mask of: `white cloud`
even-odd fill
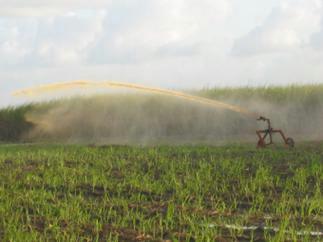
[[[59,16],[42,18],[14,19],[5,19],[0,26],[0,61],[3,67],[18,65],[23,67],[61,65],[82,63],[86,56],[89,46],[96,40],[97,36],[101,34],[103,20],[105,16],[105,11],[87,11],[71,12],[63,16]]]
[[[310,43],[310,39],[313,32],[317,31],[322,13],[322,2],[319,0],[283,0],[278,8],[274,8],[270,16],[260,25],[244,36],[239,39],[237,39],[232,50],[232,54],[240,56],[249,56],[266,53],[280,53],[292,51],[306,46]]]
[[[59,0],[9,0],[11,1],[4,0],[0,0],[0,16],[13,17],[27,17],[25,16],[34,17],[43,17],[61,15],[67,12],[72,10],[83,9],[95,9],[105,7],[109,4],[112,0]]]
[[[97,42],[97,46],[93,50],[89,60],[100,63],[128,63],[168,56],[177,57],[193,55],[198,53],[205,43],[212,41],[214,45],[216,41],[214,34],[216,30],[230,14],[231,6],[231,1],[225,0],[207,0],[203,1],[187,0],[174,0],[152,1],[141,0],[134,2],[128,1],[127,5],[116,3],[109,8],[105,22],[105,32]]]
[[[167,57],[189,57],[197,54],[206,46],[207,42],[216,43],[214,32],[209,30],[219,27],[231,12],[230,0],[206,0],[202,1],[190,0],[163,0],[159,1],[141,0],[107,1],[109,2],[97,1],[92,2],[75,0],[69,1],[40,1],[34,0],[26,2],[17,0],[5,4],[0,12],[7,8],[15,9],[16,13],[21,18],[9,17],[2,17],[8,26],[4,26],[4,32],[16,30],[16,35],[3,34],[0,38],[0,57],[6,65],[47,66],[53,65],[82,64],[86,59],[88,64],[100,64],[133,63],[155,59],[163,59]],[[91,5],[91,9],[84,8]],[[7,15],[14,14],[9,11]],[[23,23],[27,20],[27,24]]]
[[[9,65],[15,65],[19,64],[26,55],[31,52],[31,48],[30,44],[32,41],[32,35],[35,33],[34,22],[29,20],[21,21],[10,21],[2,20],[0,26],[0,62],[2,67]]]
[[[60,17],[48,19],[39,23],[35,42],[34,43],[34,49],[31,58],[39,58],[40,61],[44,61],[50,64],[53,64],[82,63],[87,54],[88,49],[91,45],[102,32],[102,25],[105,15],[105,11],[96,11],[94,16],[90,15],[90,17],[80,15],[75,13]]]
[[[314,33],[311,37],[311,46],[314,48],[312,49],[319,50],[323,50],[323,16],[321,20],[321,25],[320,30]]]

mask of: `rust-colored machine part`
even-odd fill
[[[267,129],[263,130],[257,130],[256,132],[258,136],[259,139],[257,145],[258,148],[264,148],[269,145],[273,144],[273,134],[277,133],[280,134],[284,142],[287,147],[293,148],[295,144],[293,139],[289,137],[286,137],[282,130],[277,129],[273,129],[271,125],[270,119],[261,116],[256,120],[268,122],[267,123]]]

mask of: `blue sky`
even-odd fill
[[[14,0],[8,1],[0,0],[0,106],[17,103],[16,99],[10,96],[11,92],[20,88],[53,82],[79,79],[124,81],[166,88],[182,89],[221,86],[242,86],[285,85],[293,83],[323,83],[323,0],[243,0],[91,0]]]

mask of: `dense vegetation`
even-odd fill
[[[0,241],[142,241],[236,241],[318,241],[323,238],[323,201],[322,194],[323,184],[322,145],[318,144],[299,147],[295,150],[280,149],[266,150],[235,146],[217,148],[204,146],[198,147],[189,146],[148,148],[115,146],[95,147],[39,145],[0,145]]]
[[[20,141],[21,136],[26,132],[27,132],[32,128],[32,124],[26,121],[25,119],[25,115],[28,111],[32,110],[33,106],[31,105],[27,105],[25,106],[15,107],[11,107],[5,108],[0,110],[0,142],[16,142]]]
[[[197,92],[201,95],[210,98],[226,99],[241,100],[253,98],[254,99],[261,99],[266,101],[270,101],[276,103],[283,104],[289,102],[294,103],[292,102],[302,103],[307,106],[310,107],[318,105],[323,101],[323,84],[317,84],[313,85],[301,85],[279,86],[257,87],[226,88],[217,88],[211,89],[207,88]]]

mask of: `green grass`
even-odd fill
[[[100,147],[48,145],[0,145],[0,241],[6,241],[153,241],[169,240],[174,241],[251,241],[265,240],[270,241],[318,241],[323,238],[307,235],[297,235],[299,231],[323,231],[323,199],[322,195],[323,183],[323,145],[320,143],[303,145],[293,150],[278,148],[259,150],[246,146],[236,146],[212,147],[206,146],[150,147],[104,146]],[[227,225],[242,226],[259,226],[278,227],[280,231],[243,231]]]

